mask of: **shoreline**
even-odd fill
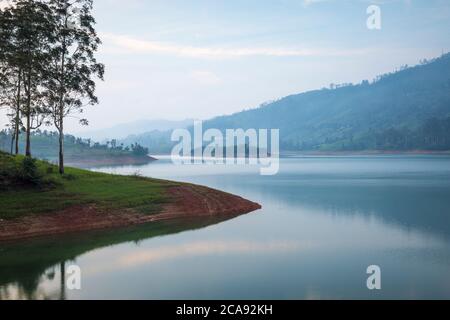
[[[182,184],[168,187],[166,192],[170,201],[161,206],[161,210],[154,214],[144,214],[132,209],[118,209],[110,210],[100,209],[93,205],[83,205],[70,207],[57,212],[44,214],[35,214],[8,220],[0,220],[0,243],[17,241],[42,237],[97,230],[118,228],[169,220],[198,217],[231,217],[252,212],[261,209],[261,205],[238,196],[202,186],[187,184]]]
[[[387,155],[385,156],[394,155],[450,155],[450,151],[443,151],[421,150],[400,151],[388,150],[366,150],[362,151],[315,151],[295,152],[297,151],[290,152],[288,151],[280,153],[282,157],[301,156],[336,156],[369,155]]]
[[[123,166],[130,165],[145,165],[159,160],[149,155],[147,156],[109,156],[93,158],[85,157],[78,157],[80,158],[72,157],[66,159],[66,164],[67,166],[83,168],[96,167],[112,166],[116,166],[123,165]]]
[[[404,151],[382,150],[366,150],[362,151],[280,151],[280,158],[288,158],[298,156],[355,156],[359,155],[363,156],[368,155],[366,156],[374,155],[372,156],[382,155],[386,156],[393,155],[446,155],[450,155],[450,150],[446,151],[419,150]],[[169,159],[172,155],[162,154],[155,154],[151,157],[155,157],[159,159]]]

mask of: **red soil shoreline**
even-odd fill
[[[168,188],[168,194],[171,201],[162,207],[159,213],[149,215],[136,212],[130,209],[109,211],[100,210],[94,206],[81,206],[71,207],[59,212],[49,214],[31,215],[12,220],[0,220],[0,242],[19,240],[37,237],[93,230],[115,228],[173,219],[208,216],[234,216],[248,213],[262,208],[260,205],[237,196],[202,186],[184,184],[182,185]]]

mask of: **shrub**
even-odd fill
[[[27,185],[41,187],[51,187],[57,183],[52,175],[54,168],[53,166],[47,163],[30,158],[22,155],[14,156],[8,155],[4,153],[0,153],[0,189],[6,189],[13,188],[19,185]]]
[[[68,174],[66,173],[62,175],[62,178],[69,181],[72,181],[76,179],[76,176],[72,174]]]
[[[23,159],[19,162],[18,175],[19,178],[22,182],[34,184],[38,184],[41,182],[42,176],[39,172],[36,164],[36,160],[30,157],[23,157]]]

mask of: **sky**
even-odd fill
[[[103,42],[97,58],[106,65],[105,81],[97,84],[98,105],[86,109],[82,117],[90,120],[90,128],[80,128],[76,115],[67,120],[67,130],[72,133],[111,127],[117,124],[143,119],[162,119],[179,120],[188,118],[203,119],[256,107],[260,104],[292,94],[327,87],[332,83],[356,83],[396,69],[405,64],[414,65],[424,58],[432,58],[450,50],[450,0],[393,0],[375,1],[353,0],[117,0],[94,0],[94,15],[97,21],[97,30]],[[367,29],[367,7],[377,5],[381,11],[381,30]],[[5,115],[0,114],[0,128],[7,123]]]

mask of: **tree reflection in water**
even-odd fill
[[[24,241],[16,244],[0,244],[0,300],[6,300],[17,299],[21,300],[34,299],[44,299],[63,300],[67,299],[66,284],[66,265],[71,262],[76,262],[77,257],[96,249],[134,241],[137,245],[141,241],[155,237],[173,234],[185,231],[199,229],[237,217],[229,216],[226,217],[208,217],[159,222],[119,229],[91,232],[62,236],[42,238]]]

